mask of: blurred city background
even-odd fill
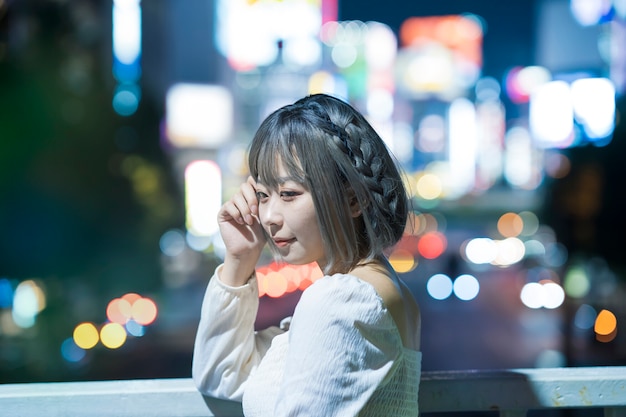
[[[626,198],[625,126],[621,120],[626,82],[626,0],[443,0],[434,2],[327,0],[0,0],[0,383],[174,377],[190,377],[192,348],[204,289],[222,253],[214,213],[246,177],[245,150],[258,124],[270,111],[312,92],[328,92],[350,101],[368,117],[405,169],[414,204],[413,224],[389,257],[422,305],[424,370],[445,370],[626,364]],[[257,326],[271,325],[290,314],[300,294],[320,273],[312,266],[277,266],[267,255],[258,269],[262,295]]]

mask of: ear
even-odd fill
[[[353,192],[350,192],[351,196],[350,197],[350,212],[352,217],[355,218],[360,217],[362,213],[361,211],[361,207],[356,197]]]

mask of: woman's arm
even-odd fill
[[[258,364],[269,347],[272,338],[283,331],[275,327],[258,332],[254,332],[254,323],[258,307],[258,292],[256,279],[252,276],[246,284],[238,287],[232,287],[222,283],[218,276],[223,267],[219,266],[208,284],[203,302],[200,321],[195,341],[192,368],[192,378],[201,393],[213,397],[241,401],[246,380],[252,371]]]
[[[218,214],[218,221],[220,232],[226,251],[223,264],[217,268],[207,287],[203,302],[200,321],[195,341],[192,371],[193,380],[200,391],[204,394],[221,398],[240,400],[243,392],[243,386],[251,371],[255,368],[269,346],[269,342],[277,331],[255,333],[254,324],[258,307],[258,290],[254,270],[266,241],[258,218],[258,204],[254,179],[249,178],[232,197],[224,203]]]

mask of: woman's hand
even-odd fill
[[[248,177],[247,181],[240,186],[240,190],[229,200],[223,205],[218,214],[218,221],[220,232],[226,248],[226,254],[223,267],[219,279],[227,285],[236,286],[243,285],[253,273],[266,241],[263,230],[258,218],[258,201],[256,193],[256,182],[252,177]]]

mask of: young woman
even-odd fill
[[[408,214],[408,200],[401,176],[382,140],[361,114],[347,103],[328,95],[316,94],[277,110],[262,122],[252,141],[249,154],[250,176],[235,195],[224,204],[218,216],[221,235],[226,247],[226,256],[208,284],[194,349],[193,378],[199,390],[207,396],[242,401],[245,416],[417,416],[421,363],[419,310],[408,288],[402,283],[383,254],[402,237]],[[254,271],[265,244],[285,263],[298,264],[317,263],[326,275],[303,291],[287,330],[274,327],[258,332],[254,328],[258,304],[258,289]]]

